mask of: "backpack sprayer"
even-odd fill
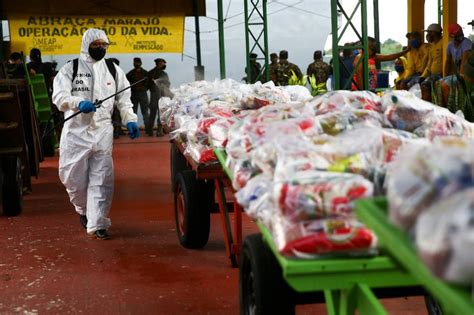
[[[138,81],[137,81],[123,89],[101,100],[97,100],[93,103],[95,107],[96,108],[100,108],[103,103],[103,102],[120,94],[133,86],[146,80],[149,77],[145,77]],[[58,123],[48,130],[45,131],[42,137],[42,143],[47,135],[48,135],[60,125],[63,124],[69,120],[82,113],[84,113],[83,112],[79,110],[79,111],[70,116],[63,121]],[[52,114],[48,120],[48,124],[46,125],[49,125],[49,123],[53,117],[53,115]]]

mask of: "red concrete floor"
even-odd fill
[[[134,141],[122,136],[114,145],[115,177],[115,194],[110,216],[112,220],[111,240],[103,241],[89,238],[79,223],[78,217],[69,203],[67,195],[57,176],[58,158],[49,158],[41,164],[40,178],[33,180],[33,194],[24,197],[24,210],[20,216],[12,218],[0,216],[0,314],[238,314],[238,270],[231,268],[225,253],[219,215],[213,215],[211,224],[212,230],[208,245],[202,250],[184,250],[177,242],[169,180],[169,144],[166,137],[143,137]],[[394,299],[383,302],[391,314],[425,314],[422,298],[404,299]],[[297,314],[325,314],[324,307],[320,305],[297,306]],[[244,235],[255,232],[256,228],[250,220],[244,219]]]

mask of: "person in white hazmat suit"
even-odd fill
[[[116,73],[114,78],[104,57],[109,44],[108,39],[104,31],[96,29],[88,29],[83,35],[79,61],[70,62],[62,67],[54,80],[53,89],[53,103],[68,117],[80,110],[82,114],[78,115],[65,123],[62,132],[60,143],[59,176],[69,195],[70,200],[80,217],[81,225],[87,229],[87,233],[101,239],[110,238],[107,229],[111,226],[111,221],[108,217],[113,195],[114,180],[112,154],[113,128],[111,116],[115,102],[120,112],[123,124],[127,126],[131,139],[139,137],[139,131],[137,123],[137,116],[133,111],[133,105],[130,99],[130,89],[125,91],[102,103],[97,109],[91,101],[103,99],[114,94],[130,85],[122,69],[114,65]]]

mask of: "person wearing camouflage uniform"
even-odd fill
[[[276,85],[277,83],[277,78],[278,60],[278,55],[275,53],[271,53],[270,55],[270,59],[271,63],[269,65],[270,78]]]
[[[302,73],[298,66],[292,63],[288,62],[288,53],[286,50],[282,50],[279,54],[279,61],[278,66],[276,71],[277,73],[277,85],[284,86],[288,85],[289,78],[292,76],[292,70],[300,80],[303,76]]]
[[[322,60],[322,53],[320,50],[316,50],[313,56],[314,62],[308,65],[307,72],[308,77],[314,76],[316,80],[316,84],[319,84],[326,83],[330,74],[331,70],[330,71],[330,66]]]
[[[252,53],[250,55],[250,81],[248,77],[249,76],[244,77],[243,80],[247,83],[253,84],[254,83],[261,80],[261,65],[257,61],[258,54]],[[247,66],[245,69],[245,73],[247,74]]]

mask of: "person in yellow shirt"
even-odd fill
[[[419,82],[419,79],[425,69],[428,59],[428,54],[427,45],[423,44],[422,36],[420,32],[415,31],[409,33],[406,35],[409,41],[410,50],[407,54],[407,59],[408,63],[407,65],[406,74],[407,78],[402,81],[400,85],[402,89],[410,89],[414,85]]]
[[[426,34],[426,39],[429,44],[428,55],[428,61],[426,66],[420,78],[421,87],[422,95],[422,99],[432,102],[432,97],[431,95],[433,83],[437,81],[442,77],[443,65],[443,52],[442,33],[442,29],[440,25],[435,23],[429,25],[427,29],[425,30]]]
[[[395,85],[395,89],[399,90],[402,89],[400,85],[403,81],[407,79],[407,73],[408,73],[407,69],[407,65],[408,63],[406,57],[403,56],[396,59],[394,67],[396,72],[398,73],[398,77],[394,80]]]

